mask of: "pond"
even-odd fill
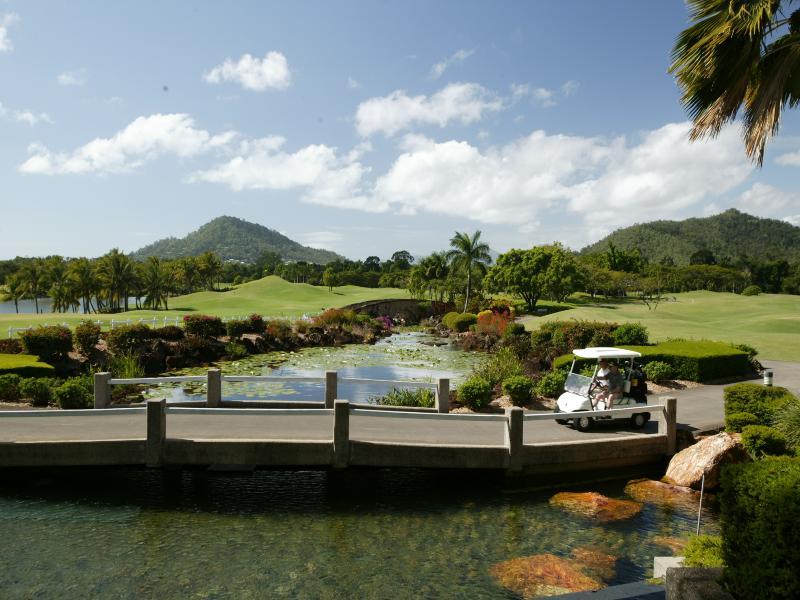
[[[224,375],[268,375],[310,377],[324,377],[326,370],[337,370],[340,378],[436,382],[436,378],[450,378],[452,387],[461,382],[474,366],[485,360],[486,354],[462,351],[451,346],[448,340],[417,331],[404,331],[382,339],[373,345],[349,345],[332,348],[310,348],[292,352],[276,352],[248,357],[242,360],[218,363]],[[276,383],[231,382],[223,384],[223,398],[227,400],[294,400],[298,401],[321,400],[325,397],[323,384],[290,382]],[[169,402],[205,399],[205,385],[166,384],[150,388],[145,395],[149,397],[166,397]],[[370,402],[374,396],[385,394],[390,388],[385,384],[355,384],[339,383],[338,397],[356,402]],[[194,367],[174,372],[169,375],[191,375],[204,374],[208,367]]]
[[[515,598],[492,578],[490,568],[499,561],[548,552],[568,559],[577,547],[600,548],[617,559],[606,583],[632,582],[650,576],[653,556],[671,553],[657,541],[661,537],[685,537],[695,528],[696,510],[668,510],[649,504],[636,517],[607,525],[571,515],[549,506],[548,499],[556,490],[511,486],[502,479],[473,472],[374,471],[346,473],[260,471],[248,476],[223,476],[200,471],[76,470],[56,472],[17,472],[0,478],[0,528],[4,558],[0,566],[0,588],[4,599],[61,598]],[[622,498],[624,481],[580,488]],[[713,512],[703,513],[703,533],[719,533]]]

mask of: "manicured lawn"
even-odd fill
[[[112,319],[151,319],[155,317],[160,321],[165,317],[172,318],[190,313],[211,314],[223,317],[256,313],[271,317],[296,317],[304,314],[316,314],[324,308],[339,307],[366,300],[390,298],[409,298],[407,290],[392,288],[366,288],[354,286],[335,287],[331,293],[326,287],[290,283],[278,277],[272,276],[241,285],[228,292],[201,292],[169,299],[170,311],[132,311],[115,315],[89,315],[94,320],[100,320],[107,324]],[[73,326],[88,316],[69,313],[49,313],[37,315],[28,313],[17,315],[0,315],[0,337],[7,337],[8,327],[23,327],[46,323],[54,324],[64,322]]]
[[[40,362],[37,356],[22,354],[0,354],[0,375],[10,373],[14,373],[24,377],[45,376],[52,376],[54,373],[54,368],[50,365]]]
[[[549,320],[579,319],[620,322],[640,322],[649,329],[651,341],[661,341],[671,338],[705,339],[748,344],[759,350],[759,358],[800,362],[800,296],[766,294],[749,297],[734,294],[697,291],[674,295],[675,301],[663,302],[653,312],[639,301],[606,301],[602,299],[595,303],[580,301],[566,304],[566,310],[542,317],[524,317],[524,324],[529,329],[536,329],[539,323]]]

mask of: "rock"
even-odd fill
[[[625,493],[637,501],[689,511],[696,512],[699,504],[700,494],[691,488],[679,486],[659,481],[644,479],[630,481],[625,488]]]
[[[724,464],[746,462],[750,460],[741,443],[740,435],[723,432],[703,439],[676,454],[670,461],[666,474],[663,480],[668,483],[700,490],[703,473],[705,473],[705,486],[710,489],[718,487],[721,468]]]
[[[554,495],[550,500],[550,504],[568,511],[603,522],[623,520],[635,516],[641,512],[643,505],[636,501],[612,499],[595,492],[576,493],[562,492]]]
[[[668,549],[674,553],[672,554],[677,554],[683,551],[688,541],[687,539],[668,536],[656,536],[652,538],[653,543]]]
[[[572,550],[571,555],[581,566],[582,570],[605,581],[613,579],[616,573],[615,566],[617,558],[602,551],[603,550],[592,547],[577,547]]]
[[[576,561],[559,557],[551,554],[543,554],[516,558],[495,564],[490,569],[492,575],[502,586],[524,598],[533,598],[570,592],[593,591],[604,587],[600,581],[588,575],[582,571]]]

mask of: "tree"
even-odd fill
[[[158,310],[163,303],[165,310],[168,310],[168,300],[169,294],[172,288],[172,282],[174,278],[172,268],[158,257],[149,257],[146,262],[142,265],[140,277],[145,298],[145,307]]]
[[[136,279],[136,271],[135,264],[131,258],[114,248],[100,259],[98,266],[98,271],[104,294],[108,298],[110,310],[128,310],[128,300],[130,292],[135,287]]]
[[[218,255],[210,251],[201,254],[197,259],[197,268],[200,277],[207,287],[207,289],[212,290],[216,289],[216,285],[223,270],[223,266],[222,261]]]
[[[19,315],[19,300],[24,298],[25,294],[25,286],[18,272],[7,277],[6,282],[2,289],[2,299],[4,302],[9,301],[13,301],[15,308],[15,312]]]
[[[337,275],[332,267],[328,266],[323,273],[322,280],[323,284],[332,292],[334,287],[337,285]]]
[[[381,267],[381,262],[379,257],[375,256],[368,256],[364,262],[364,266],[367,271],[380,271]]]
[[[43,260],[36,259],[24,265],[20,270],[20,283],[26,296],[34,299],[35,311],[38,315],[39,311],[38,299],[45,293],[45,284],[46,274]]]
[[[763,162],[766,140],[778,132],[782,110],[785,106],[794,107],[800,102],[800,8],[788,14],[790,0],[689,0],[692,24],[679,35],[673,50],[673,62],[670,68],[683,90],[682,102],[693,121],[691,139],[717,135],[724,124],[734,120],[739,110],[744,106],[743,135],[747,155],[760,166]]]
[[[93,311],[92,300],[99,292],[99,285],[95,269],[91,261],[87,258],[79,258],[70,262],[68,266],[68,275],[71,280],[76,296],[80,299],[84,314]]]
[[[453,269],[466,274],[466,288],[464,308],[463,313],[467,311],[470,293],[472,287],[473,271],[477,271],[481,274],[486,273],[486,267],[491,261],[488,245],[480,241],[481,232],[477,230],[471,237],[466,233],[456,232],[450,242],[451,248],[446,255],[448,262]]]
[[[410,265],[414,263],[414,258],[408,251],[404,250],[400,250],[393,253],[390,259],[393,264],[393,268],[403,270],[408,269]]]

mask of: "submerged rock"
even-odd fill
[[[691,488],[653,480],[641,479],[630,481],[625,488],[625,493],[637,501],[690,511],[696,511],[699,503],[700,494]]]
[[[594,492],[575,493],[569,492],[562,492],[554,495],[549,502],[553,506],[603,522],[617,521],[627,519],[637,515],[643,508],[641,503],[629,500],[621,500],[609,498],[601,494]]]
[[[741,444],[741,435],[723,432],[716,435],[705,438],[678,453],[671,459],[665,476],[664,481],[675,485],[700,489],[703,473],[705,473],[705,487],[710,489],[718,486],[721,468],[725,464],[744,462],[751,460]]]
[[[540,554],[531,556],[515,558],[495,564],[491,568],[491,574],[502,586],[524,598],[530,598],[574,592],[599,590],[604,586],[601,581],[584,573],[576,561],[559,557],[551,554]]]
[[[581,566],[582,570],[605,581],[613,579],[616,573],[615,568],[617,557],[608,554],[601,549],[590,547],[577,547],[572,550],[571,555]]]
[[[651,540],[656,544],[669,549],[672,553],[676,555],[682,552],[688,541],[686,538],[680,538],[668,536],[656,536]]]

